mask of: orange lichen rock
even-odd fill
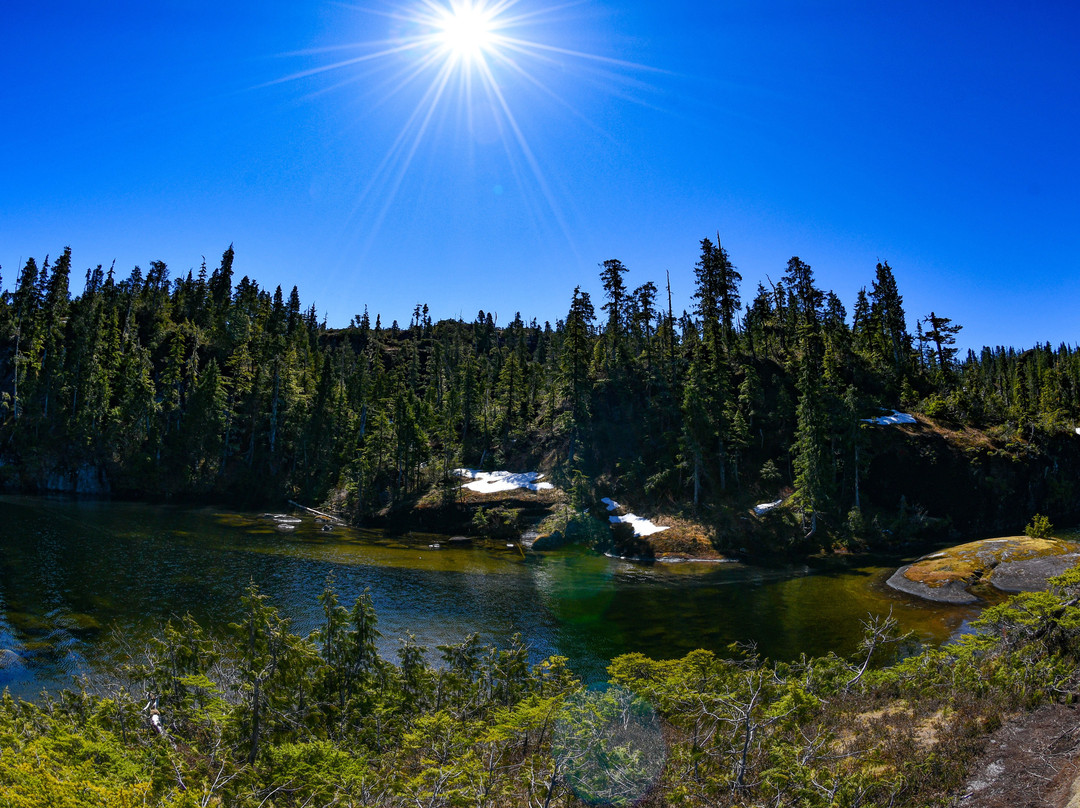
[[[1080,563],[1080,546],[1063,540],[1012,536],[970,542],[928,555],[899,569],[889,580],[889,585],[904,592],[933,600],[957,603],[972,602],[978,599],[967,588],[978,583],[988,583],[1004,591],[1029,591],[1044,588],[1046,579]]]

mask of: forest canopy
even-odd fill
[[[939,311],[908,313],[891,265],[876,264],[849,311],[835,293],[819,288],[811,265],[793,256],[776,283],[760,284],[743,300],[740,275],[724,247],[702,239],[691,311],[673,312],[670,287],[629,283],[630,269],[614,258],[600,263],[601,301],[579,287],[569,294],[567,315],[552,324],[514,318],[505,324],[481,309],[473,320],[433,320],[420,302],[404,325],[362,312],[346,328],[328,328],[297,290],[264,289],[248,276],[235,281],[231,246],[217,265],[173,278],[162,261],[121,278],[99,266],[86,271],[82,293],[71,296],[72,250],[51,261],[29,259],[0,299],[0,482],[40,488],[49,476],[90,470],[106,478],[113,492],[142,496],[220,496],[251,504],[294,496],[317,502],[337,491],[349,515],[358,520],[401,505],[433,486],[447,488],[454,467],[543,466],[559,475],[614,479],[643,500],[685,504],[708,519],[720,518],[736,502],[788,486],[805,531],[845,523],[861,506],[859,484],[866,461],[864,419],[899,408],[985,431],[1003,443],[1032,441],[1071,430],[1080,415],[1080,351],[1066,344],[956,352],[957,325]]]

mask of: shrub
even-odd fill
[[[936,419],[944,418],[948,416],[948,408],[946,402],[936,392],[923,402],[922,410],[928,417]]]
[[[1035,514],[1030,522],[1025,528],[1025,535],[1034,538],[1050,538],[1054,528],[1047,516],[1040,514]]]
[[[518,511],[499,506],[491,509],[478,508],[473,517],[472,524],[477,533],[486,538],[495,539],[519,539],[521,534],[520,520]]]

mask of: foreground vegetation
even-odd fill
[[[411,508],[423,494],[455,502],[454,467],[543,468],[579,505],[612,495],[630,506],[683,514],[713,531],[716,544],[745,545],[739,534],[747,505],[791,492],[796,525],[762,542],[763,553],[806,552],[840,543],[895,539],[920,502],[898,503],[904,480],[925,474],[926,466],[875,486],[884,493],[872,504],[862,489],[873,486],[875,449],[863,419],[897,407],[921,411],[960,435],[976,435],[982,455],[958,447],[959,462],[982,478],[997,477],[1009,490],[982,490],[968,497],[973,503],[1023,501],[1022,509],[978,530],[1018,530],[1034,508],[1072,522],[1080,496],[1066,458],[1046,452],[1080,420],[1080,351],[1073,347],[992,348],[958,357],[954,338],[960,327],[935,312],[918,314],[912,335],[896,279],[888,263],[877,264],[849,314],[837,295],[819,288],[810,265],[793,256],[775,284],[760,285],[747,305],[740,299],[741,277],[724,249],[704,238],[696,267],[693,311],[673,312],[670,293],[649,280],[631,289],[623,263],[609,259],[600,266],[604,300],[598,312],[587,291],[573,290],[567,315],[553,324],[514,318],[502,324],[482,309],[474,319],[434,322],[420,303],[405,326],[360,313],[346,329],[327,328],[296,291],[265,290],[247,276],[234,283],[231,247],[216,266],[174,278],[160,261],[120,279],[100,266],[87,271],[82,294],[70,296],[71,252],[22,267],[11,290],[0,294],[0,485],[35,490],[111,491],[122,495],[227,498],[233,503],[281,502],[288,495],[314,504],[332,497],[343,513],[359,521]],[[1048,469],[1014,474],[1042,456]],[[962,468],[949,472],[953,480],[970,477]]]
[[[435,667],[410,637],[400,641],[396,664],[378,656],[376,617],[366,596],[348,610],[339,604],[331,583],[321,597],[326,621],[311,637],[300,637],[252,585],[244,599],[244,617],[225,637],[213,638],[189,619],[166,628],[158,641],[134,654],[119,681],[90,681],[33,705],[5,696],[0,704],[0,801],[9,806],[438,806],[573,806],[591,804],[666,806],[945,806],[990,732],[1022,711],[1049,701],[1073,701],[1080,693],[1080,570],[1055,578],[1050,591],[1022,595],[984,612],[979,633],[883,667],[876,666],[907,647],[890,620],[870,621],[858,659],[822,658],[777,664],[759,658],[748,648],[734,661],[700,650],[678,660],[655,661],[634,653],[613,660],[607,688],[584,688],[558,656],[534,663],[518,642],[505,649],[485,648],[473,637],[439,649]]]

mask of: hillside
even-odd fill
[[[959,327],[944,316],[908,317],[892,267],[879,263],[848,314],[837,295],[817,287],[811,266],[794,256],[777,284],[759,284],[751,302],[741,300],[742,278],[723,249],[704,238],[695,272],[695,310],[676,314],[652,281],[628,287],[626,266],[614,259],[602,263],[600,317],[588,293],[574,289],[565,319],[542,324],[516,316],[505,325],[481,310],[474,320],[433,321],[420,303],[405,325],[358,314],[347,328],[328,328],[299,297],[233,277],[231,247],[216,268],[174,278],[160,261],[121,280],[98,267],[88,270],[82,294],[70,295],[71,251],[52,262],[27,260],[13,289],[0,295],[0,487],[26,491],[64,491],[155,499],[224,501],[236,506],[280,505],[285,499],[334,504],[350,521],[400,523],[432,517],[431,502],[454,505],[455,467],[539,471],[556,482],[575,511],[595,509],[606,495],[639,513],[683,520],[689,552],[706,540],[716,552],[742,551],[762,557],[900,544],[926,536],[958,537],[1018,529],[1037,510],[1064,524],[1077,519],[1080,404],[1080,351],[1067,345],[986,349],[960,358],[954,346]],[[872,419],[897,409],[917,414],[915,424],[875,426]],[[785,507],[762,519],[747,516],[753,506],[781,498]],[[443,508],[452,530],[463,515]]]

